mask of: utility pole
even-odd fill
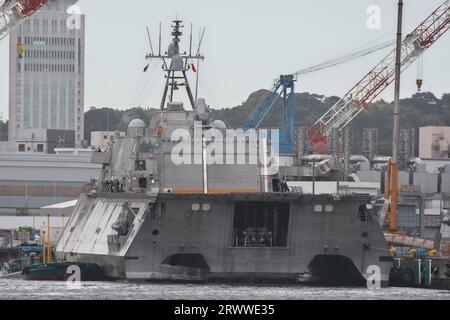
[[[315,171],[315,164],[317,160],[317,159],[315,156],[313,159],[312,176],[312,193],[314,197],[315,193],[315,184],[316,180]]]
[[[397,228],[397,219],[396,219],[398,199],[398,152],[399,130],[399,120],[400,98],[401,57],[402,33],[402,22],[403,4],[403,0],[399,0],[398,5],[397,33],[396,46],[395,75],[395,93],[394,100],[393,123],[393,133],[391,173],[391,203],[390,226],[390,230],[394,232]]]

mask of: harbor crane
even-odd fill
[[[9,34],[11,30],[18,26],[31,16],[37,11],[44,5],[48,3],[48,0],[8,0],[4,1],[0,1],[0,3],[3,2],[3,3],[0,7],[0,41],[4,38]]]
[[[280,154],[290,154],[293,152],[294,140],[294,114],[295,98],[294,83],[297,78],[293,75],[281,75],[274,83],[272,90],[267,94],[256,110],[245,123],[245,129],[259,129],[269,113],[270,113],[279,100],[283,102],[283,126],[281,129],[279,136],[279,150]]]
[[[294,83],[299,75],[321,70],[341,64],[386,48],[396,43],[396,48],[392,49],[386,57],[370,71],[308,129],[309,142],[316,153],[324,153],[327,149],[327,141],[334,130],[340,132],[361,112],[397,78],[399,80],[400,74],[418,59],[422,57],[423,53],[435,43],[450,27],[450,0],[446,0],[429,15],[425,20],[403,39],[401,37],[401,13],[402,1],[399,2],[399,22],[397,40],[384,43],[337,58],[318,65],[301,70],[289,75],[283,75],[276,80],[272,89],[246,123],[246,127],[258,129],[279,100],[283,101],[283,127],[280,133],[280,153],[292,153],[294,144]],[[398,133],[398,110],[394,115],[397,124],[394,129],[393,161],[390,165],[390,173],[389,180],[391,184],[391,229],[395,229],[396,221],[397,184],[396,141],[395,137]],[[422,84],[422,77],[419,73],[417,81],[417,86],[419,91]],[[421,60],[419,60],[419,71],[421,67]]]
[[[295,119],[294,115],[295,109],[295,84],[298,76],[327,69],[367,55],[389,47],[393,45],[394,41],[389,41],[356,51],[350,53],[298,71],[292,74],[282,75],[275,80],[272,88],[265,97],[254,113],[245,121],[245,129],[259,129],[262,125],[267,117],[280,100],[282,102],[283,116],[283,126],[281,129],[279,137],[279,152],[282,154],[292,154],[294,150],[295,136]]]
[[[263,125],[264,121],[273,110],[276,105],[281,101],[283,112],[282,110],[283,124],[279,136],[279,150],[280,154],[291,154],[294,152],[295,138],[295,119],[294,115],[295,109],[295,83],[299,76],[323,70],[351,61],[384,49],[394,45],[395,41],[389,41],[371,46],[367,48],[359,49],[316,65],[311,66],[297,71],[291,74],[282,75],[274,81],[273,87],[267,94],[254,113],[245,121],[245,129],[258,129]]]
[[[447,0],[436,9],[415,29],[402,40],[401,38],[403,1],[399,0],[399,8],[397,34],[397,46],[377,65],[320,118],[309,129],[308,135],[311,145],[315,151],[322,151],[326,149],[327,139],[331,134],[333,130],[341,131],[372,101],[396,79],[393,135],[393,149],[392,160],[389,165],[390,211],[390,230],[395,231],[397,227],[396,220],[398,197],[398,166],[397,153],[399,125],[399,106],[400,74],[414,62],[450,28],[450,0]],[[421,85],[421,81],[417,81],[418,89]]]
[[[396,49],[393,49],[382,61],[371,70],[334,105],[309,128],[309,140],[314,150],[316,150],[327,143],[327,139],[330,135],[333,129],[340,131],[346,127],[358,114],[364,110],[365,106],[371,102],[389,86],[395,79]],[[405,70],[415,61],[450,28],[450,1],[447,0],[435,10],[413,31],[405,37],[401,44],[401,55],[400,59],[401,71]]]

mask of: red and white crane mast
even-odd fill
[[[394,49],[376,66],[362,79],[352,88],[309,129],[309,136],[310,142],[313,147],[326,144],[327,138],[331,133],[333,129],[341,130],[348,124],[362,111],[366,105],[372,101],[395,80],[395,65],[396,51]],[[402,41],[401,50],[401,71],[403,71],[413,63],[417,59],[450,28],[450,0],[447,0],[431,14],[412,32]]]
[[[3,3],[0,7],[0,41],[4,38],[9,34],[11,30],[19,25],[32,15],[44,5],[47,4],[48,0],[8,0],[2,1]]]

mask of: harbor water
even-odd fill
[[[383,288],[379,289],[314,287],[299,285],[284,285],[280,286],[201,284],[169,284],[114,282],[84,282],[78,287],[69,286],[64,282],[50,282],[26,281],[19,279],[2,279],[0,283],[0,299],[9,300],[76,300],[80,299],[95,300],[242,300],[342,300],[346,299],[355,300],[426,300],[430,299],[439,300],[450,300],[450,291],[444,290],[438,290],[407,288]]]

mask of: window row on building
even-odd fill
[[[26,149],[26,145],[23,143],[19,144],[18,145],[18,151],[21,152],[25,152],[26,150],[28,151],[32,151],[32,148],[29,146],[28,145]],[[36,144],[37,148],[33,151],[43,153],[44,151],[44,145],[45,144],[40,143]]]
[[[17,128],[31,128],[54,129],[64,129],[75,130],[75,126],[79,132],[80,126],[81,116],[75,114],[75,109],[69,101],[69,106],[65,105],[59,105],[59,116],[57,113],[56,107],[52,105],[39,105],[39,100],[36,100],[33,105],[25,105],[23,109],[27,111],[22,114],[19,108],[16,113],[17,119]]]
[[[75,72],[75,65],[71,64],[39,64],[25,63],[24,67],[24,71],[27,72]],[[19,62],[17,65],[18,72],[21,72],[21,65]]]
[[[71,37],[32,37],[26,36],[23,43],[26,45],[34,45],[39,46],[37,45],[56,46],[75,46],[76,40],[75,42],[75,38]],[[22,37],[18,37],[18,43],[22,43]]]
[[[26,20],[23,24],[23,30],[26,32],[31,32],[33,28],[33,32],[40,33],[38,32],[47,33],[51,32],[54,33],[61,32],[66,32],[70,29],[67,28],[67,19],[60,19],[62,20],[54,19],[44,19],[40,20],[37,16],[32,19]]]
[[[25,58],[44,59],[54,59],[52,60],[58,59],[75,60],[75,52],[73,51],[55,51],[51,50],[47,51],[43,50],[29,50],[25,51]]]

